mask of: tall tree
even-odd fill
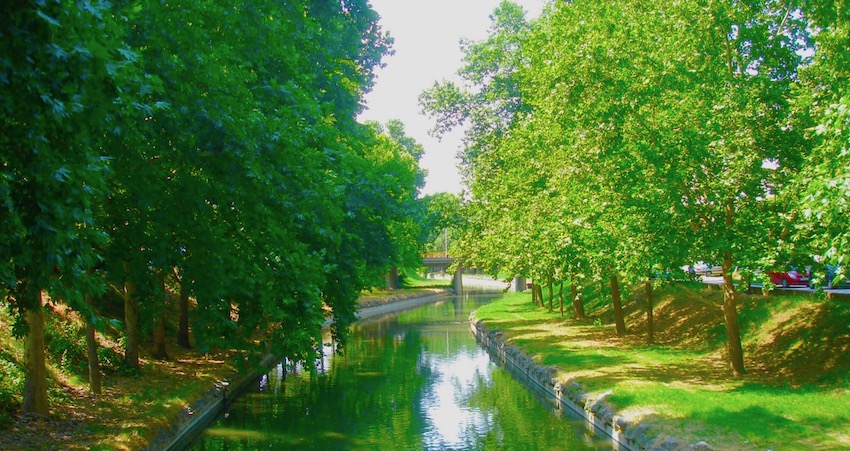
[[[801,5],[802,11],[814,31],[812,47],[814,54],[810,63],[801,69],[800,81],[795,92],[795,125],[807,129],[811,152],[806,153],[805,170],[801,172],[797,183],[789,186],[790,195],[799,201],[796,241],[797,245],[806,245],[808,251],[824,257],[823,264],[834,265],[843,271],[835,277],[848,277],[848,264],[850,260],[850,232],[845,224],[850,208],[850,118],[850,57],[847,51],[850,46],[850,7],[844,2],[805,1]]]
[[[457,240],[465,245],[459,256],[487,268],[499,267],[506,271],[518,273],[527,273],[530,261],[506,250],[508,246],[522,246],[524,228],[516,227],[510,237],[505,235],[509,222],[520,219],[518,213],[523,204],[517,201],[509,210],[497,211],[487,208],[511,204],[508,198],[519,199],[521,195],[506,189],[506,167],[502,164],[506,159],[495,151],[513,123],[525,106],[519,94],[516,74],[523,62],[521,43],[529,27],[523,9],[510,1],[502,1],[490,17],[492,22],[488,38],[480,42],[462,41],[465,65],[459,72],[463,85],[447,81],[438,82],[419,96],[423,111],[436,118],[435,134],[440,135],[456,127],[466,124],[465,148],[461,155],[463,175],[472,194],[472,202],[464,207],[469,223],[468,234],[475,236],[474,240]]]
[[[150,106],[137,97],[140,76],[136,53],[125,43],[122,12],[104,3],[63,2],[10,3],[0,20],[0,28],[4,36],[0,45],[0,88],[3,100],[0,115],[0,232],[3,244],[0,248],[0,288],[16,314],[15,335],[27,335],[27,379],[23,407],[23,412],[46,415],[48,411],[43,343],[43,295],[52,303],[60,299],[79,309],[84,309],[83,293],[97,292],[99,284],[86,274],[96,263],[95,249],[103,245],[106,235],[95,221],[94,206],[103,189],[108,168],[105,137],[122,134],[122,120],[142,121]]]

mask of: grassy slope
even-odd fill
[[[101,359],[104,371],[102,396],[96,398],[88,392],[87,377],[85,373],[85,342],[80,329],[81,322],[76,315],[56,309],[47,325],[50,419],[14,418],[21,402],[24,354],[22,341],[10,338],[10,319],[4,308],[0,310],[0,399],[0,449],[30,449],[47,448],[76,449],[140,449],[162,429],[168,427],[176,416],[220,380],[224,380],[235,371],[233,354],[228,351],[205,354],[173,346],[168,348],[171,361],[151,360],[143,347],[140,374],[128,374],[115,371],[120,356],[114,351],[121,347],[114,333],[98,334],[100,345],[106,349]],[[112,362],[102,360],[111,356]]]
[[[515,294],[480,309],[475,315],[491,328],[501,329],[510,340],[543,364],[559,366],[563,380],[577,380],[593,393],[614,392],[607,400],[626,415],[654,425],[656,433],[694,442],[704,440],[721,449],[746,447],[778,449],[850,449],[850,375],[850,303],[807,296],[742,296],[740,314],[748,375],[736,380],[725,362],[725,342],[720,291],[681,285],[663,288],[655,293],[656,346],[644,345],[645,323],[642,300],[632,295],[626,305],[629,334],[622,338],[615,337],[612,315],[603,295],[588,293],[587,307],[592,319],[582,323],[533,307],[528,293]]]
[[[409,298],[442,292],[451,286],[451,280],[439,279],[428,279],[423,277],[415,271],[405,270],[401,276],[401,288],[396,290],[389,290],[377,288],[363,292],[358,300],[358,307],[368,307],[375,306]]]

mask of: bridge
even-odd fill
[[[429,271],[433,273],[445,273],[449,266],[457,260],[453,257],[447,256],[441,253],[438,255],[433,255],[436,253],[430,253],[423,256],[422,262],[423,266],[427,267]]]
[[[422,260],[422,265],[427,268],[429,273],[445,273],[451,265],[457,261],[457,259],[441,252],[424,253]],[[463,268],[462,264],[458,264],[452,276],[453,280],[452,286],[458,294],[463,291],[462,276]],[[512,290],[516,292],[524,291],[526,287],[526,280],[522,277],[516,277],[512,284]]]
[[[443,253],[426,253],[422,259],[422,265],[428,268],[428,273],[445,273],[452,264],[455,263],[456,259]],[[463,291],[462,276],[462,265],[458,264],[456,269],[452,277],[453,281],[452,286],[456,293],[459,294]]]

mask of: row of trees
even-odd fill
[[[198,347],[247,346],[260,334],[266,349],[293,359],[311,358],[320,344],[322,323],[332,315],[334,337],[342,341],[355,313],[355,300],[363,288],[384,283],[383,273],[418,256],[420,206],[415,201],[423,176],[417,165],[422,150],[395,121],[386,126],[356,123],[361,97],[372,85],[374,73],[392,43],[366,0],[222,1],[189,2],[69,0],[11,2],[0,17],[0,293],[15,318],[14,333],[26,339],[27,377],[22,411],[48,414],[43,326],[46,302],[66,304],[87,319],[92,344],[105,312],[122,312],[126,365],[139,367],[139,343],[152,333],[156,357],[166,358],[165,324],[172,302],[180,303],[179,343],[189,347],[189,306],[193,305],[191,330]],[[94,390],[99,382],[95,352],[91,380]]]
[[[790,261],[813,265],[812,255],[822,256],[821,264],[846,264],[850,247],[847,223],[850,164],[849,140],[850,10],[845,2],[807,1],[600,1],[552,2],[538,19],[528,22],[519,6],[505,0],[493,13],[489,38],[479,42],[464,42],[465,65],[459,72],[461,82],[439,82],[419,96],[423,110],[436,118],[437,134],[461,125],[467,126],[462,169],[469,194],[464,209],[466,236],[458,253],[479,265],[570,286],[576,301],[576,288],[604,280],[611,288],[618,334],[626,333],[619,297],[620,283],[645,283],[650,342],[652,338],[652,281],[655,275],[696,260],[721,262],[724,269],[724,314],[731,368],[740,376],[745,370],[736,310],[737,292],[731,276],[735,268],[774,268]],[[576,316],[583,316],[580,301],[575,303]]]

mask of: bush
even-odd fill
[[[87,375],[87,359],[85,337],[80,327],[60,318],[48,317],[45,329],[45,346],[48,355],[58,367],[65,371],[80,376]]]
[[[8,429],[13,423],[14,414],[19,410],[22,401],[21,396],[24,386],[24,371],[12,357],[0,351],[0,429]]]
[[[111,348],[105,347],[98,347],[98,358],[101,369],[104,373],[110,373],[114,374],[118,373],[123,374],[127,373],[127,369],[124,365],[122,355]]]

